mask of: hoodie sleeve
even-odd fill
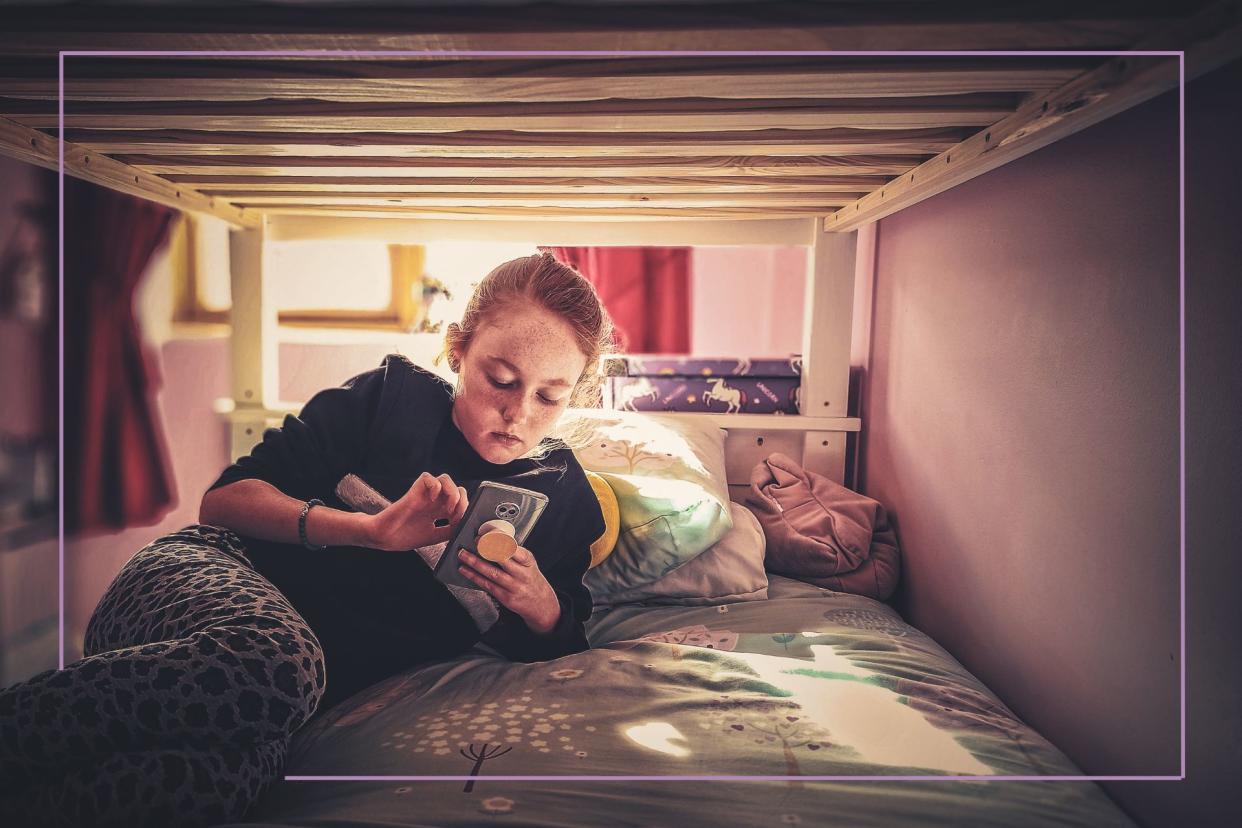
[[[254,446],[250,453],[227,467],[209,489],[214,489],[245,479],[261,479],[289,496],[302,500],[314,498],[329,500],[337,483],[346,473],[359,467],[365,454],[369,432],[375,419],[388,376],[386,365],[351,378],[340,387],[325,389],[315,394],[304,406],[298,416],[287,415],[280,427],[267,429],[261,442]]]

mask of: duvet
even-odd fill
[[[586,627],[593,649],[544,663],[510,663],[482,645],[451,661],[421,666],[364,690],[295,735],[285,780],[277,782],[240,825],[325,825],[448,826],[492,824],[535,826],[629,825],[656,826],[869,825],[1134,825],[1092,781],[1016,781],[941,778],[980,775],[1057,776],[1082,774],[1063,753],[1025,724],[942,648],[882,603],[772,575],[768,599],[704,607],[624,605],[596,612]],[[365,781],[325,781],[328,776],[381,777]],[[867,780],[815,780],[817,776],[881,777]],[[579,778],[638,776],[661,779]],[[557,779],[514,780],[515,775]]]

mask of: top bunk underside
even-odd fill
[[[172,8],[130,2],[87,6],[43,1],[9,14],[0,51],[0,152],[53,169],[60,167],[59,127],[63,116],[65,173],[183,209],[215,215],[236,226],[257,226],[268,216],[659,222],[667,220],[821,220],[825,231],[851,230],[956,185],[1179,85],[1181,50],[1185,50],[1187,79],[1242,53],[1241,3],[996,4],[683,2],[658,6],[614,0],[552,4],[502,0],[453,6],[321,1],[297,4],[178,3]]]

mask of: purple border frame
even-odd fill
[[[1186,679],[1185,472],[1185,51],[1047,51],[980,50],[976,51],[511,51],[397,50],[385,51],[315,50],[237,51],[59,51],[58,132],[58,240],[59,262],[58,333],[59,434],[58,439],[58,573],[59,629],[58,668],[64,670],[64,547],[64,111],[65,57],[74,57],[330,57],[389,57],[393,56],[468,57],[689,57],[698,56],[721,57],[775,56],[816,57],[882,57],[905,56],[948,57],[1116,56],[1178,57],[1179,161],[1178,173],[1179,263],[1178,321],[1179,325],[1179,522],[1181,690],[1181,775],[1111,776],[898,775],[796,776],[680,775],[501,775],[485,777],[489,781],[908,781],[935,780],[1006,781],[1183,781],[1186,777],[1187,733]],[[468,781],[479,777],[446,775],[442,776],[283,776],[284,781]]]

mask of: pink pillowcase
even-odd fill
[[[784,454],[774,453],[752,469],[750,490],[745,502],[760,521],[767,543],[765,566],[768,571],[834,590],[858,594],[881,600],[888,598],[896,587],[900,571],[900,559],[895,532],[881,503],[851,490],[822,475],[809,471]]]

